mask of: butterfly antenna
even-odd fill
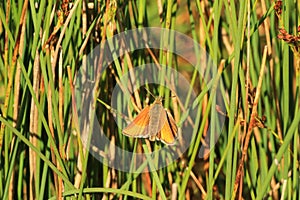
[[[155,100],[156,97],[155,96],[148,88],[144,87],[144,88]]]

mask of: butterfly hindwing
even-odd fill
[[[171,114],[167,111],[165,110],[163,114],[164,114],[164,116],[165,120],[161,120],[165,122],[164,123],[160,131],[157,135],[157,139],[160,140],[166,144],[170,145],[174,143],[178,135],[177,136],[178,129],[174,119]]]

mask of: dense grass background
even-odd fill
[[[10,0],[0,2],[0,99],[1,103],[0,158],[0,199],[55,199],[59,197],[98,199],[129,199],[133,198],[150,199],[263,199],[300,199],[299,178],[299,134],[300,114],[299,110],[300,58],[299,1],[285,1],[281,2],[267,1],[137,1],[47,1]],[[201,159],[197,157],[200,139],[205,135],[205,123],[216,123],[209,118],[209,94],[204,92],[205,85],[197,71],[179,57],[163,50],[154,50],[153,56],[147,49],[131,53],[116,60],[99,78],[97,106],[98,118],[106,133],[117,146],[135,151],[147,151],[144,140],[133,140],[121,135],[122,130],[116,126],[111,114],[129,109],[120,103],[117,108],[111,109],[109,104],[111,96],[110,92],[120,77],[132,67],[157,60],[162,64],[168,64],[188,78],[194,85],[194,91],[199,95],[198,106],[203,108],[195,120],[195,138],[186,153],[168,167],[155,171],[143,173],[143,167],[135,173],[127,173],[110,168],[87,153],[81,144],[77,115],[72,108],[72,95],[74,79],[78,71],[86,65],[87,56],[97,45],[116,34],[130,29],[152,26],[176,30],[187,35],[199,43],[211,57],[217,68],[222,69],[219,74],[224,81],[223,98],[227,102],[226,123],[218,142],[207,157]],[[151,88],[154,95],[165,96],[165,107],[172,109],[178,124],[184,114],[181,109],[175,110],[177,102],[171,102],[168,90]],[[133,98],[137,108],[142,108],[151,97],[148,93],[139,89]],[[136,115],[136,109],[130,106],[131,115]],[[157,148],[161,145],[157,142],[151,146]],[[144,168],[151,164],[144,161]],[[143,149],[137,147],[142,144]]]

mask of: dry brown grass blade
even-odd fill
[[[247,150],[249,145],[250,139],[252,134],[251,134],[253,129],[256,125],[257,107],[260,96],[262,84],[263,77],[266,63],[267,52],[267,48],[265,45],[263,56],[261,68],[258,82],[257,89],[253,105],[253,107],[247,132],[244,142],[244,145],[242,151],[242,156],[240,160],[238,169],[235,182],[232,198],[233,200],[235,197],[235,195],[239,187],[240,181],[243,176],[244,167],[244,163],[246,159]]]
[[[13,54],[11,68],[9,71],[9,77],[5,95],[5,99],[3,109],[3,118],[7,119],[7,111],[11,92],[14,78],[15,68],[18,56],[19,56],[19,52],[21,36],[22,32],[22,26],[25,25],[26,17],[28,6],[28,0],[25,0],[23,6],[20,21],[19,27],[19,31],[17,36]],[[4,131],[5,126],[3,122],[1,125],[0,136],[0,147],[2,146],[2,142]]]

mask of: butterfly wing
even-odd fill
[[[178,133],[177,135],[178,129],[174,119],[171,114],[167,111],[165,110],[164,114],[163,114],[166,119],[161,121],[165,121],[164,122],[160,131],[157,135],[157,139],[160,140],[166,144],[170,145],[174,144],[176,139],[178,135]]]
[[[149,114],[150,106],[146,106],[135,118],[123,131],[123,134],[130,137],[146,138],[149,137],[148,132],[149,122],[150,118]]]

